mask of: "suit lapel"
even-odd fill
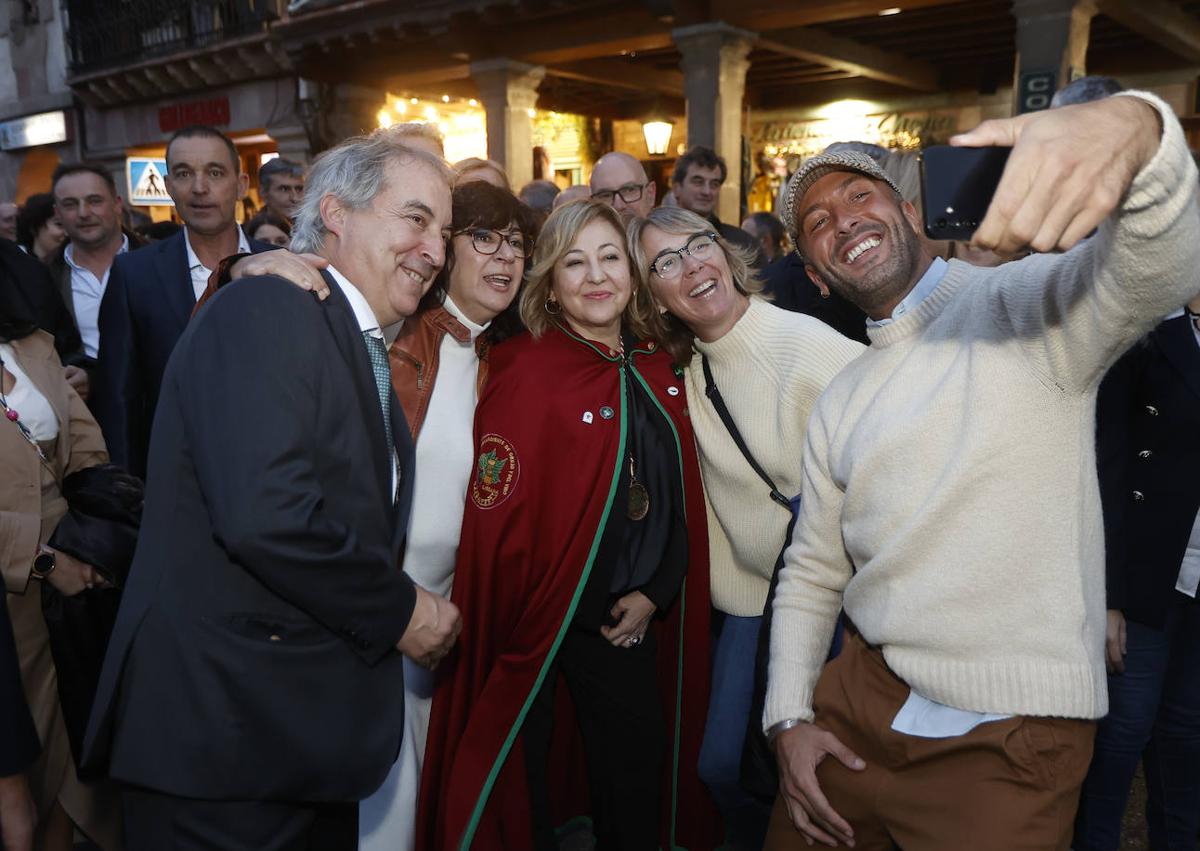
[[[361,330],[349,303],[335,279],[327,272],[321,272],[330,289],[330,296],[321,303],[340,352],[352,374],[360,406],[360,413],[369,433],[377,483],[390,504],[392,489],[388,465],[389,457],[376,384]]]
[[[196,304],[195,292],[192,285],[186,249],[184,232],[181,230],[177,235],[161,243],[155,261],[155,267],[165,299],[180,328],[185,327],[189,320]]]
[[[1153,333],[1154,341],[1167,359],[1181,375],[1185,384],[1196,397],[1200,400],[1200,348],[1197,344],[1189,318],[1185,316],[1163,322]]]
[[[391,420],[395,449],[399,467],[399,488],[394,506],[394,515],[393,548],[400,547],[406,534],[415,474],[415,447],[407,421],[397,397],[392,390],[391,395]]]

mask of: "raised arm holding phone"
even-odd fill
[[[1196,293],[1200,243],[1195,168],[1171,109],[1151,95],[1137,94],[985,124],[952,141],[961,146],[1013,145],[1007,168],[973,244],[1002,253],[1045,252],[989,270],[932,258],[920,249],[918,216],[871,161],[844,154],[816,156],[796,172],[787,195],[788,224],[810,275],[867,311],[872,348],[835,378],[812,414],[804,457],[802,508],[776,596],[770,683],[764,722],[780,759],[781,787],[766,848],[783,849],[819,843],[877,849],[1068,849],[1078,791],[1091,754],[1094,721],[1107,710],[1103,536],[1095,468],[1093,413],[1099,379],[1125,348]],[[836,619],[843,606],[855,629],[840,657],[822,669]]]

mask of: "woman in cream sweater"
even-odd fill
[[[811,317],[785,311],[752,294],[759,286],[743,253],[720,238],[707,221],[681,208],[660,207],[630,226],[630,244],[637,268],[654,294],[670,330],[663,342],[684,372],[690,415],[696,436],[707,499],[715,641],[711,698],[699,770],[722,811],[729,848],[761,848],[770,809],[739,788],[739,766],[751,703],[758,635],[772,572],[791,517],[788,511],[769,498],[768,490],[737,447],[707,395],[702,363],[706,356],[715,382],[750,452],[786,497],[800,491],[800,469],[807,419],[817,398],[832,378],[865,348]]]

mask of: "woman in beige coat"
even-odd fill
[[[28,779],[39,818],[35,847],[47,851],[70,851],[76,827],[105,851],[120,851],[120,801],[112,785],[84,785],[78,780],[63,721],[48,634],[41,607],[41,582],[49,582],[63,595],[72,595],[103,582],[92,566],[44,546],[68,508],[60,488],[67,474],[108,461],[100,429],[75,391],[67,383],[51,336],[21,318],[0,298],[0,570],[4,579],[24,689],[43,746],[42,755],[28,770]]]

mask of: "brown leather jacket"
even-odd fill
[[[469,341],[470,331],[441,305],[416,314],[404,323],[400,333],[389,349],[389,356],[392,384],[408,423],[414,442],[419,434],[438,372],[440,348],[443,337],[448,333],[461,342]],[[477,392],[481,392],[486,381],[488,368],[486,334],[476,338],[475,347],[480,361],[477,380]]]

